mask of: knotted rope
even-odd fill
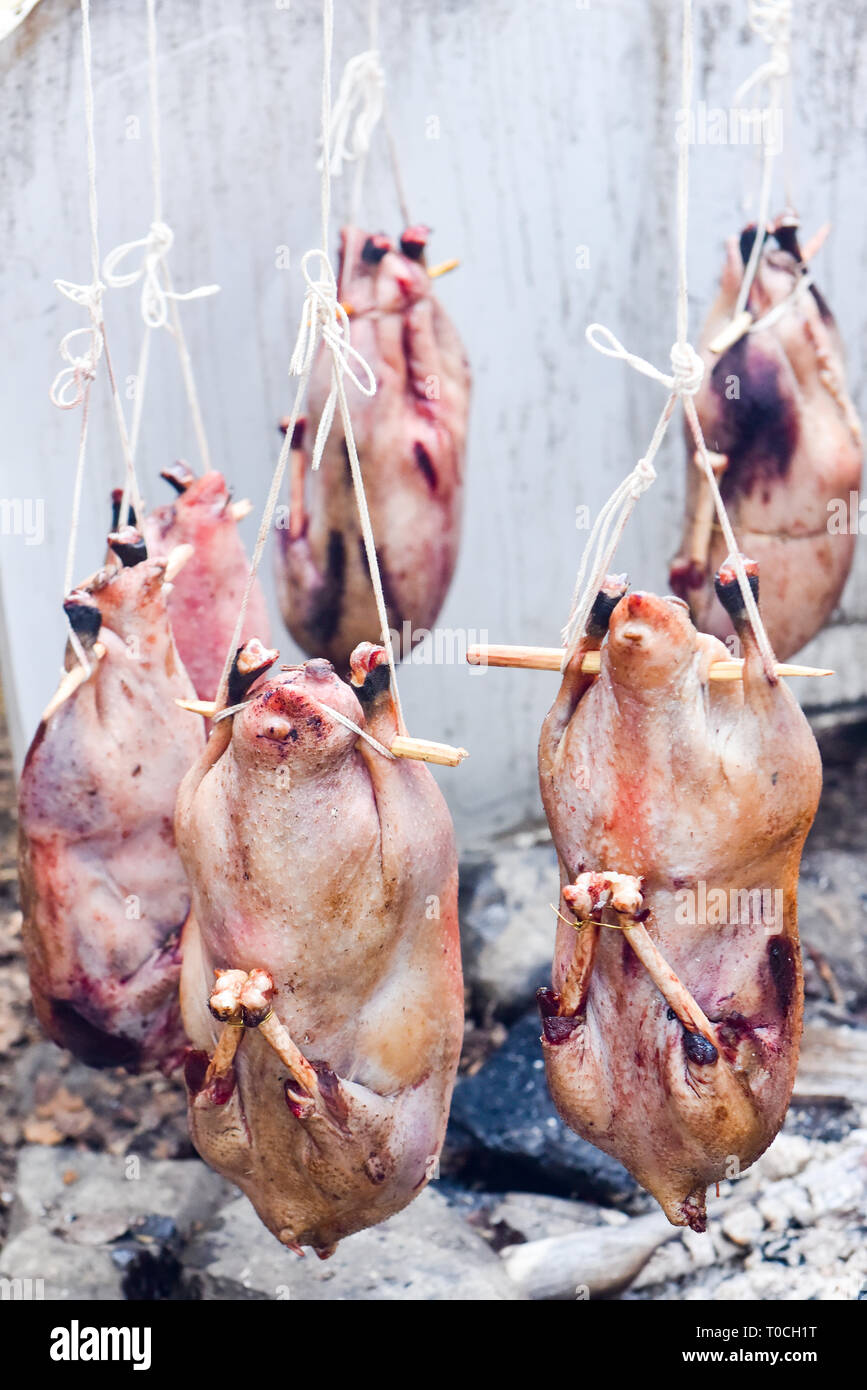
[[[211,296],[221,291],[219,285],[209,284],[182,293],[173,288],[167,259],[174,243],[174,232],[163,218],[161,131],[157,37],[155,0],[146,0],[147,20],[148,79],[153,205],[151,224],[145,236],[116,246],[105,258],[102,270],[106,285],[112,288],[127,288],[141,282],[140,309],[145,329],[138,362],[136,391],[130,440],[130,454],[133,458],[137,448],[148,373],[151,331],[167,329],[175,339],[184,386],[203,469],[210,471],[210,454],[195,379],[177,305]],[[128,476],[122,501],[124,516],[130,495],[138,492],[134,479]],[[139,264],[131,269],[121,270],[122,264],[140,250]]]
[[[336,278],[327,253],[331,203],[330,153],[332,146],[331,70],[333,39],[333,0],[323,0],[323,37],[321,205],[321,247],[309,250],[301,260],[306,289],[295,346],[290,360],[289,375],[298,379],[296,394],[263,513],[242,600],[220,682],[216,703],[225,698],[230,671],[240,639],[249,599],[274,516],[295,432],[319,344],[331,353],[331,385],[314,444],[313,467],[318,467],[336,411],[340,412],[368,564],[388,663],[400,735],[406,732],[398,685],[395,659],[372,528],[345,388],[346,374],[365,396],[372,397],[376,390],[376,378],[365,358],[351,345],[349,317],[337,298]],[[376,746],[360,727],[356,731]],[[318,265],[318,276],[311,268]]]
[[[671,373],[664,373],[642,357],[626,349],[609,329],[596,323],[586,329],[587,342],[603,355],[624,361],[635,370],[666,387],[669,394],[646,452],[601,509],[583,553],[576,581],[569,618],[563,632],[565,648],[561,669],[565,670],[582,639],[589,615],[604,577],[609,571],[618,543],[639,498],[656,480],[654,461],[664,439],[677,401],[681,398],[702,468],[707,477],[747,612],[769,679],[774,679],[774,655],[757,608],[737,543],[713,472],[693,399],[702,384],[706,367],[688,339],[688,303],[687,258],[689,141],[686,136],[679,143],[677,179],[677,253],[678,257],[677,338],[670,352]],[[681,105],[684,113],[691,108],[693,76],[693,33],[691,0],[683,0]]]
[[[753,32],[770,47],[770,57],[755,70],[736,91],[734,101],[738,102],[757,86],[768,84],[768,102],[764,110],[765,115],[771,115],[775,108],[781,109],[783,82],[791,72],[791,0],[749,0],[749,25]],[[733,318],[744,313],[761,257],[768,220],[773,182],[774,161],[778,153],[763,122],[762,172],[755,238],[736,302]],[[791,199],[787,191],[787,203]]]
[[[119,245],[104,258],[103,273],[106,285],[112,288],[125,288],[142,281],[140,304],[142,319],[149,330],[167,327],[169,315],[169,301],[189,301],[209,296],[219,292],[220,286],[214,284],[202,286],[186,292],[179,292],[168,288],[163,282],[164,262],[174,242],[174,232],[164,221],[154,221],[145,237]],[[140,264],[134,270],[121,272],[118,267],[140,247],[143,252]]]

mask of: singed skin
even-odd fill
[[[311,1245],[326,1255],[341,1237],[382,1220],[407,1204],[427,1182],[442,1143],[462,1037],[463,1005],[457,913],[457,863],[450,817],[430,772],[422,764],[388,760],[321,711],[330,705],[364,727],[366,719],[354,689],[340,681],[327,661],[317,660],[269,680],[231,724],[217,725],[207,752],[184,782],[178,801],[176,833],[193,891],[194,910],[183,941],[182,1010],[193,1046],[211,1055],[221,1027],[207,1009],[216,969],[268,969],[277,988],[273,1009],[305,1056],[333,1081],[336,1104],[331,1121],[298,1119],[283,1098],[287,1069],[257,1030],[248,1029],[234,1060],[234,1087],[228,1101],[194,1079],[188,1092],[192,1138],[204,1160],[243,1189],[270,1230],[287,1245]],[[391,697],[386,689],[367,705],[367,729],[387,747],[397,728]],[[376,665],[383,651],[367,646],[353,661],[363,680],[367,660]]]
[[[200,700],[214,700],[250,569],[231,506],[231,497],[222,474],[212,471],[194,480],[170,503],[158,508],[144,520],[143,529],[149,554],[163,557],[181,544],[192,544],[194,553],[174,579],[169,608],[177,647]],[[242,642],[255,633],[266,643],[269,639],[267,611],[259,580],[253,582],[241,637]]]
[[[361,256],[368,234],[352,226],[343,229],[338,297],[351,308],[351,340],[370,366],[377,381],[377,393],[369,399],[347,383],[352,421],[369,506],[390,623],[403,656],[413,644],[404,642],[404,621],[418,629],[432,628],[443,603],[455,568],[460,538],[464,456],[470,396],[470,373],[464,350],[451,321],[434,296],[424,264],[392,248],[374,265]],[[319,421],[331,386],[332,356],[322,349],[310,379],[307,422],[297,466],[304,469],[307,497],[303,507],[294,507],[289,527],[278,530],[277,581],[282,612],[289,631],[305,652],[325,655],[344,673],[353,648],[379,628],[339,412],[332,427],[318,472],[309,467]]]
[[[190,894],[173,838],[174,800],[180,780],[203,749],[203,720],[177,707],[175,698],[190,699],[196,694],[177,654],[167,613],[163,560],[146,560],[136,566],[102,570],[89,592],[103,619],[99,639],[107,651],[91,676],[37,731],[26,758],[19,791],[20,843],[19,873],[24,917],[24,940],[36,1013],[48,1036],[94,1066],[159,1064],[169,1069],[184,1046],[177,997],[180,970],[179,935],[189,908]]]
[[[763,615],[772,646],[783,661],[798,651],[825,625],[839,599],[852,564],[856,536],[829,531],[829,501],[848,498],[860,484],[862,454],[861,427],[847,388],[844,354],[833,316],[817,289],[807,289],[772,326],[748,335],[718,357],[708,346],[733,315],[745,263],[736,237],[729,240],[720,290],[703,330],[700,346],[707,373],[695,401],[707,446],[730,459],[721,481],[722,494],[741,547],[760,564],[763,576]],[[673,591],[688,601],[697,627],[726,640],[733,629],[714,592],[713,577],[725,555],[725,540],[717,527],[705,566],[688,564],[689,543],[701,481],[693,460],[694,442],[687,431],[687,496],[684,541],[669,577]],[[782,246],[767,238],[747,306],[756,320],[788,297],[805,270],[793,229],[782,229]],[[748,231],[742,247],[748,256],[751,243]]]
[[[800,854],[818,802],[822,776],[818,751],[804,715],[784,684],[768,683],[748,628],[741,632],[747,656],[743,683],[708,682],[709,662],[729,655],[716,638],[696,632],[682,603],[637,592],[621,599],[613,612],[598,679],[582,675],[579,660],[600,641],[584,638],[542,729],[539,754],[541,793],[566,886],[580,873],[613,871],[642,878],[647,930],[665,960],[711,1021],[719,1056],[713,1064],[695,1064],[687,1054],[684,1030],[620,930],[605,925],[580,927],[562,900],[553,967],[553,990],[561,992],[576,950],[595,955],[585,999],[571,1019],[544,1020],[543,1046],[549,1088],[562,1118],[583,1137],[620,1160],[657,1199],[672,1223],[705,1229],[705,1187],[730,1174],[733,1155],[744,1169],[765,1149],[781,1127],[796,1070],[803,1004],[797,921],[797,883]],[[730,891],[782,889],[782,919],[777,915],[772,891],[751,907],[726,908],[722,924],[700,910],[702,883],[711,903],[715,889]]]

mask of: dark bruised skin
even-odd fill
[[[460,538],[464,456],[470,393],[470,373],[463,348],[452,324],[433,294],[424,259],[428,229],[407,227],[398,246],[385,236],[347,227],[342,232],[339,297],[350,310],[351,339],[377,378],[377,394],[369,399],[350,389],[352,420],[368,500],[390,624],[399,637],[401,656],[409,653],[402,628],[406,620],[422,635],[435,623],[453,575]],[[278,530],[277,572],[281,608],[289,631],[305,652],[325,654],[345,674],[353,648],[379,629],[342,426],[336,418],[318,472],[310,470],[310,455],[331,382],[331,355],[321,352],[309,384],[308,420],[292,441],[291,522]]]
[[[710,663],[728,654],[717,638],[696,631],[682,601],[643,593],[624,594],[622,580],[609,585],[607,641],[596,619],[565,673],[561,690],[543,726],[539,754],[542,798],[561,865],[562,894],[551,989],[539,993],[546,1075],[559,1113],[577,1133],[624,1163],[675,1224],[705,1229],[705,1189],[726,1176],[734,1156],[743,1170],[768,1146],[782,1124],[795,1076],[803,1005],[797,922],[797,882],[801,851],[817,806],[822,776],[818,752],[806,720],[783,681],[768,681],[745,615],[734,569],[723,565],[716,588],[745,649],[744,682],[709,682]],[[584,902],[581,876],[623,875],[638,897],[626,915],[613,912],[603,896]],[[652,976],[629,925],[642,927],[662,959],[662,974]],[[602,645],[599,678],[580,672],[581,657]],[[758,592],[758,567],[746,561],[751,587]]]
[[[96,1067],[161,1065],[167,1070],[179,1060],[184,1042],[177,997],[180,972],[179,933],[189,910],[190,893],[174,843],[172,820],[177,787],[203,746],[203,721],[176,706],[176,699],[194,699],[195,691],[176,653],[163,583],[165,560],[148,558],[140,535],[127,527],[108,537],[113,563],[67,597],[64,608],[94,667],[92,675],[39,727],[26,758],[19,789],[19,873],[24,921],[23,932],[35,1011],[47,1035],[88,1064]],[[68,651],[67,669],[78,664]],[[97,640],[105,654],[98,660]]]
[[[316,658],[253,686],[249,704],[232,718],[216,722],[208,747],[180,788],[176,821],[177,842],[192,885],[194,907],[183,938],[182,1010],[194,1051],[186,1063],[191,1136],[202,1158],[245,1191],[268,1228],[288,1247],[312,1246],[326,1256],[340,1239],[405,1207],[427,1182],[441,1147],[461,1043],[463,1006],[457,911],[457,863],[451,820],[427,766],[384,757],[328,713],[336,710],[388,747],[398,729],[383,649],[365,642],[351,656],[352,683],[341,681],[328,660]],[[274,987],[268,1005],[313,1069],[310,1086],[290,1071],[257,1027],[246,1030],[227,1077],[206,1077],[221,1027],[208,1004],[217,969],[268,973]]]
[[[772,360],[752,354],[749,338],[743,338],[718,359],[711,375],[711,388],[718,401],[718,426],[715,435],[706,441],[710,449],[727,455],[730,461],[721,479],[720,490],[728,508],[740,497],[748,497],[759,488],[767,501],[774,485],[788,477],[798,441],[799,419],[793,403],[783,388],[780,365]],[[733,377],[740,382],[740,395],[736,409],[724,409],[726,385]]]
[[[843,350],[831,311],[813,284],[770,326],[744,336],[719,357],[708,346],[732,318],[744,270],[755,240],[755,228],[747,228],[739,241],[731,238],[719,294],[702,333],[701,349],[708,373],[695,401],[707,446],[728,459],[719,487],[741,545],[760,562],[764,576],[764,616],[771,643],[780,660],[792,656],[824,626],[838,602],[852,563],[855,536],[829,531],[829,503],[859,488],[861,469],[861,428],[847,388]],[[694,443],[688,433],[687,499],[684,538],[669,575],[673,591],[688,602],[698,628],[726,640],[733,634],[732,624],[714,592],[713,576],[725,557],[724,539],[716,526],[708,550],[698,558],[692,549],[693,527],[705,485],[693,461]],[[780,218],[765,241],[747,306],[756,321],[789,298],[808,268],[802,259],[795,226]]]

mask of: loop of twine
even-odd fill
[[[215,284],[202,286],[186,292],[179,292],[168,288],[163,282],[164,261],[174,242],[174,232],[164,221],[153,221],[145,237],[123,243],[106,255],[103,264],[103,273],[106,284],[112,288],[127,288],[142,280],[141,313],[145,324],[152,329],[167,327],[169,313],[169,301],[189,301],[213,295],[221,289]],[[141,248],[144,252],[140,263],[134,270],[121,272],[118,268],[125,259]]]
[[[370,49],[349,59],[345,67],[331,118],[331,141],[329,160],[332,176],[340,177],[344,163],[362,161],[369,152],[373,131],[383,115],[384,103],[385,77],[378,51]],[[316,167],[321,171],[325,156],[321,156]]]
[[[677,250],[678,254],[677,339],[670,352],[671,374],[667,374],[624,347],[606,326],[592,323],[586,331],[587,342],[603,355],[623,361],[644,375],[666,387],[669,393],[646,453],[608,499],[597,518],[583,554],[575,586],[569,618],[563,632],[564,652],[560,670],[565,671],[584,635],[587,620],[627,522],[640,496],[651,486],[656,476],[653,462],[664,439],[677,401],[681,400],[729,550],[745,607],[762,659],[766,678],[775,681],[774,655],[751,590],[745,567],[710,463],[694,399],[704,380],[705,364],[687,339],[688,305],[686,260],[688,209],[689,141],[679,144],[677,176]],[[681,107],[685,112],[691,109],[693,72],[693,29],[691,0],[683,0],[682,37]],[[776,23],[789,0],[758,0],[751,9],[752,18],[767,24]],[[757,234],[753,252],[762,241]]]
[[[87,309],[90,317],[90,326],[72,330],[64,335],[59,344],[59,354],[67,365],[58,372],[50,388],[50,398],[55,406],[64,410],[74,409],[82,404],[87,384],[95,378],[97,364],[103,352],[102,307],[103,284],[98,281],[82,285],[56,278],[54,284],[56,289],[74,303]],[[85,336],[89,338],[89,348],[83,353],[73,352],[72,343]]]
[[[321,169],[321,247],[309,250],[302,259],[302,272],[307,286],[295,346],[290,360],[289,375],[299,378],[290,418],[265,505],[241,603],[218,687],[217,701],[225,697],[231,665],[237,649],[252,588],[269,533],[315,355],[320,341],[329,349],[332,359],[332,383],[317,433],[313,454],[313,467],[318,467],[336,408],[340,410],[364,545],[388,663],[399,733],[406,733],[397,677],[395,658],[372,527],[345,389],[344,376],[348,376],[365,397],[373,397],[377,388],[376,377],[361,353],[351,345],[348,314],[337,298],[337,282],[327,252],[331,198],[330,152],[331,146],[331,65],[333,41],[334,0],[323,0],[322,141],[323,159]],[[393,756],[360,728],[358,732],[382,753]],[[373,29],[377,9],[374,2],[371,7]],[[310,267],[318,262],[318,278]]]
[[[290,362],[289,373],[298,377],[310,369],[320,340],[329,349],[332,359],[332,384],[321,415],[312,453],[311,466],[314,471],[318,469],[335,414],[338,401],[338,374],[348,376],[361,394],[369,398],[376,393],[376,377],[363,355],[351,344],[349,318],[345,308],[338,302],[336,277],[327,254],[323,249],[316,248],[307,252],[302,259],[301,268],[307,286],[296,343]],[[310,267],[318,261],[319,275],[315,278]]]
[[[691,344],[685,341],[675,343],[670,350],[671,374],[665,374],[645,359],[625,348],[611,331],[602,324],[592,323],[586,330],[585,336],[589,344],[604,356],[624,361],[634,369],[665,386],[676,396],[695,395],[701,387],[705,372],[704,362]]]
[[[791,70],[790,52],[791,32],[791,0],[751,0],[749,7],[749,26],[755,35],[762,39],[770,48],[769,58],[757,68],[753,74],[742,83],[735,93],[735,101],[739,101],[755,87],[766,81],[785,78]]]
[[[767,112],[771,111],[775,101],[779,103],[783,80],[790,74],[791,22],[791,0],[750,0],[749,21],[751,30],[771,48],[771,56],[737,90],[733,99],[737,102],[756,86],[766,82],[769,86]],[[762,253],[770,206],[776,151],[764,130],[762,158],[762,173],[755,238],[741,284],[732,318],[737,318],[746,307]],[[791,202],[791,194],[787,187],[787,202]]]

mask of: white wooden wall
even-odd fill
[[[584,325],[602,319],[630,347],[665,367],[674,333],[673,197],[680,5],[671,0],[407,0],[382,7],[381,38],[412,216],[435,226],[434,258],[461,257],[461,270],[441,281],[439,292],[465,337],[475,374],[464,540],[459,569],[441,622],[502,641],[553,642],[565,617],[582,539],[573,522],[579,503],[595,510],[644,448],[661,403],[661,388],[585,346]],[[217,280],[223,293],[184,311],[216,465],[260,507],[279,445],[275,423],[290,401],[286,370],[300,302],[298,262],[318,234],[315,160],[321,11],[317,0],[186,0],[159,6],[167,219],[177,232],[172,271],[180,288]],[[18,758],[55,683],[64,640],[60,598],[79,419],[48,402],[61,333],[86,320],[52,288],[53,277],[88,279],[80,40],[76,0],[43,0],[0,49],[1,296],[5,344],[0,384],[0,496],[45,500],[45,542],[0,536],[3,684]],[[861,0],[796,0],[796,194],[807,230],[831,218],[834,232],[815,269],[848,343],[854,396],[865,413],[865,127],[867,123],[867,5]],[[401,687],[413,732],[466,744],[472,759],[442,779],[465,843],[539,814],[534,761],[538,728],[555,686],[551,675],[418,665],[405,670]],[[150,220],[144,0],[92,0],[102,249],[143,234]],[[718,275],[724,237],[741,226],[745,191],[755,185],[756,155],[743,147],[702,145],[692,159],[690,294],[694,337]],[[623,546],[623,564],[637,585],[662,588],[679,532],[683,452],[677,428]],[[697,97],[722,108],[765,52],[745,29],[746,1],[697,0]],[[867,693],[867,564],[863,541],[838,620],[811,648],[810,657],[839,670],[836,679],[798,691],[813,702],[849,702]],[[153,373],[139,466],[152,498],[165,496],[157,471],[175,457],[196,455],[169,340]],[[100,560],[107,523],[106,492],[120,477],[121,463],[104,390],[95,409],[77,570],[88,574]],[[108,297],[108,338],[120,376],[133,372],[139,339],[136,290]],[[397,233],[399,219],[381,143],[370,163],[366,220]],[[336,67],[366,45],[364,0],[337,0]],[[292,268],[276,269],[276,250],[290,247]],[[589,268],[576,268],[577,247],[587,247]],[[142,139],[129,139],[130,117],[138,116]]]

